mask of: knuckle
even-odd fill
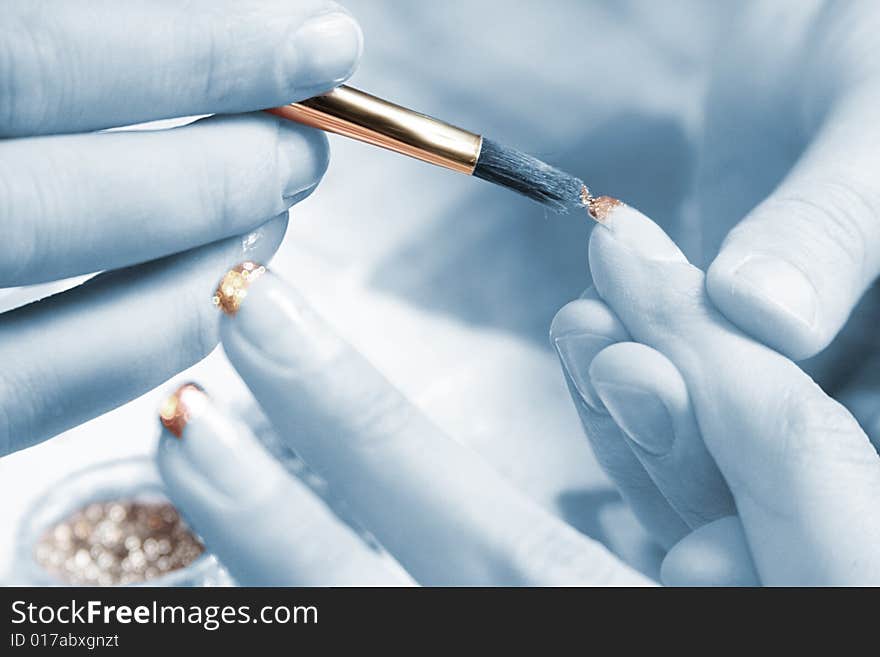
[[[654,281],[665,280],[669,283],[659,288],[654,282],[646,283],[657,289],[658,293],[640,300],[641,310],[646,316],[651,316],[658,327],[677,327],[689,322],[716,321],[717,312],[706,291],[705,277],[702,271],[689,264],[676,264],[662,263],[662,265],[655,265],[652,274]]]
[[[778,457],[782,463],[802,463],[817,462],[820,466],[830,459],[863,462],[867,454],[866,448],[870,445],[857,422],[843,406],[823,393],[811,380],[808,385],[796,387],[788,392],[783,401],[783,423],[781,433],[784,437]]]
[[[324,350],[324,354],[318,353],[316,359],[298,372],[297,377],[309,392],[309,397],[314,403],[312,410],[328,418],[339,417],[339,409],[346,409],[338,425],[346,436],[358,449],[379,450],[403,437],[429,433],[434,428],[421,413],[403,394],[394,387],[358,353],[346,344],[334,338],[316,352]],[[421,440],[413,440],[412,445],[421,444]]]
[[[821,262],[842,257],[863,277],[869,267],[867,246],[875,242],[880,212],[880,194],[855,181],[826,180],[810,185],[810,196],[789,196],[776,200],[768,210],[778,212],[797,232],[801,243],[807,251],[804,256]]]
[[[402,435],[416,424],[419,416],[413,407],[405,397],[395,389],[380,384],[371,390],[361,392],[356,406],[357,410],[351,417],[351,427],[354,434],[374,444],[381,444],[385,441]]]

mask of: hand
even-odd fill
[[[169,117],[253,111],[307,97],[337,85],[350,75],[361,52],[359,27],[333,3],[317,0],[143,2],[21,0],[4,4],[0,70],[0,150],[0,222],[4,237],[0,255],[0,286],[22,285],[105,270],[83,286],[1,315],[0,332],[0,455],[24,448],[130,400],[205,356],[217,342],[216,327],[202,298],[219,269],[247,257],[270,259],[284,234],[288,208],[312,192],[327,166],[327,144],[324,135],[262,113],[213,117],[170,130],[95,132],[102,129]]]
[[[819,3],[752,3],[726,30],[727,38],[715,49],[719,56],[712,73],[706,105],[705,136],[697,179],[700,224],[705,230],[704,256],[714,259],[706,275],[708,295],[726,317],[764,343],[797,360],[812,356],[829,344],[847,320],[860,297],[880,273],[880,211],[880,127],[875,117],[880,98],[880,6],[873,2]]]
[[[703,273],[691,265],[659,228],[638,212],[624,206],[612,213],[608,227],[596,227],[590,241],[590,265],[597,293],[562,308],[552,329],[577,406],[598,455],[641,518],[667,546],[674,545],[663,564],[663,582],[677,584],[868,584],[880,582],[880,560],[875,546],[880,538],[880,518],[875,509],[880,489],[880,458],[857,422],[791,361],[741,333],[716,311],[706,294]]]
[[[404,570],[371,548],[263,450],[247,428],[199,391],[184,387],[165,416],[184,420],[180,439],[164,431],[157,459],[171,499],[241,584],[252,585],[434,584],[617,585],[650,583],[594,541],[581,534],[519,492],[470,450],[442,433],[318,317],[295,291],[269,272],[252,282],[236,316],[223,318],[220,331],[227,356],[257,398],[281,439],[325,479],[333,496],[342,498],[360,523],[382,544]]]

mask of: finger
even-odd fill
[[[197,386],[186,384],[177,390],[163,406],[159,416],[165,426],[157,454],[159,468],[171,499],[240,585],[249,586],[312,586],[399,585],[408,583],[403,574],[362,540],[330,510],[322,500],[272,458],[245,424],[225,413]]]
[[[325,172],[329,156],[324,134],[262,113],[254,115],[210,118],[178,129],[147,132],[135,131],[0,141],[0,225],[4,226],[6,256],[0,259],[0,283],[14,285],[50,280],[143,262],[249,231],[310,193]]]
[[[815,140],[779,187],[731,231],[707,274],[707,289],[714,303],[732,321],[758,339],[796,360],[816,354],[834,338],[861,296],[880,271],[880,190],[873,176],[880,163],[880,134],[873,119],[880,95],[877,90],[862,90],[836,103]]]
[[[183,3],[172,0],[152,1],[71,0],[61,3],[45,0],[6,4],[0,34],[4,47],[0,68],[0,137],[66,132],[81,132],[163,118],[215,113],[238,113],[270,107],[313,96],[339,84],[351,74],[361,53],[361,32],[354,20],[334,3],[323,0],[199,0]]]
[[[233,238],[145,265],[99,275],[77,288],[0,315],[0,451],[0,455],[28,447],[135,398],[206,356],[217,344],[217,322],[205,291],[210,289],[218,269],[249,255],[270,258],[279,245],[287,223],[286,212],[247,236]]]
[[[218,291],[220,303],[233,314],[221,321],[221,336],[226,353],[288,445],[327,480],[362,522],[417,581],[424,584],[638,584],[646,581],[597,543],[589,540],[521,494],[467,448],[449,439],[403,398],[365,359],[334,335],[295,292],[270,273],[243,278],[240,272],[263,271],[249,264],[226,276]]]
[[[607,227],[593,232],[590,245],[590,264],[597,291],[608,302],[635,339],[664,353],[685,378],[704,441],[731,489],[763,583],[862,583],[880,578],[880,564],[872,547],[880,540],[880,520],[873,511],[880,488],[880,461],[863,432],[844,408],[824,394],[792,361],[743,335],[715,311],[705,294],[703,273],[689,265],[671,241],[653,223],[633,209],[621,205],[607,217]]]
[[[760,582],[754,566],[741,523],[737,516],[728,516],[706,524],[688,535],[668,552],[661,567],[661,579],[665,586],[705,587],[710,586],[759,586]]]
[[[880,453],[880,354],[865,358],[863,354],[859,354],[862,361],[857,372],[835,396],[852,414],[864,431],[876,450]]]
[[[595,357],[590,368],[590,376],[601,399],[629,441],[633,452],[644,467],[659,490],[690,528],[696,528],[706,523],[736,512],[732,496],[714,461],[706,449],[695,418],[685,382],[676,368],[665,356],[647,346],[630,342],[623,342],[607,347]]]
[[[596,393],[589,375],[590,366],[595,356],[608,346],[630,338],[620,321],[603,301],[597,299],[583,298],[565,305],[555,316],[551,326],[551,339],[557,351],[572,399],[597,460],[641,523],[658,543],[668,549],[687,533],[688,528],[657,487],[622,436],[617,424]]]

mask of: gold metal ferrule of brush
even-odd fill
[[[480,136],[414,111],[394,104],[353,88],[343,85],[323,95],[269,110],[279,116],[326,131],[349,137],[468,175],[472,174],[480,153],[482,140]]]

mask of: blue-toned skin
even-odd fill
[[[4,3],[0,65],[0,128],[0,155],[0,224],[3,234],[0,288],[104,271],[84,285],[0,316],[0,455],[25,448],[134,398],[206,356],[217,343],[217,328],[206,300],[219,272],[245,258],[269,261],[285,235],[288,208],[311,193],[325,173],[329,156],[324,134],[254,111],[311,96],[339,84],[353,72],[361,53],[360,27],[338,5],[324,0],[219,2],[38,1]],[[93,131],[163,118],[234,112],[238,116],[216,116],[172,129],[99,132]]]

